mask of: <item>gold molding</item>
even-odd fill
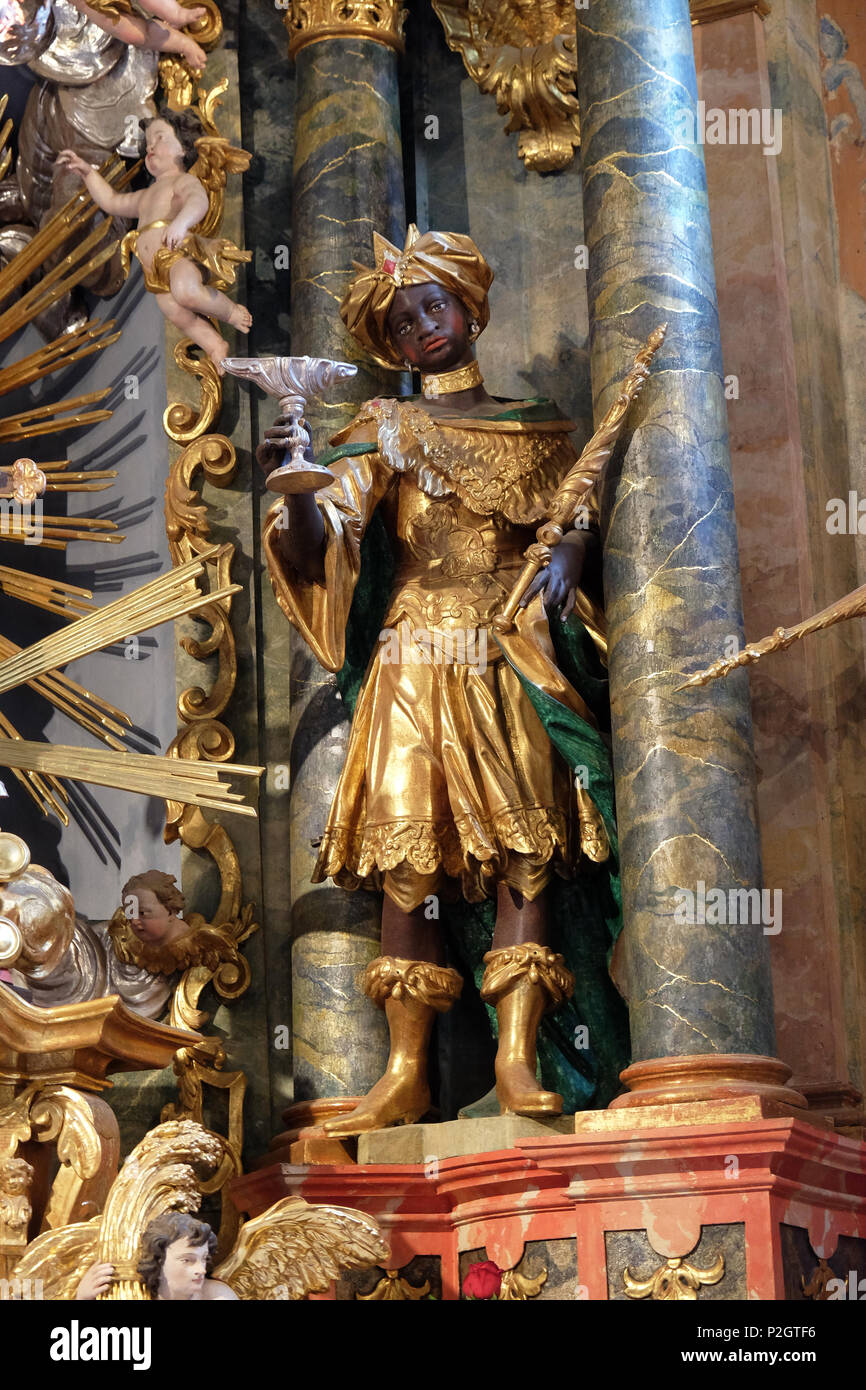
[[[7,1162],[16,1158],[19,1145],[31,1141],[54,1144],[60,1165],[51,1185],[42,1223],[51,1228],[63,1227],[71,1220],[81,1191],[87,1181],[96,1177],[104,1164],[110,1172],[113,1159],[116,1166],[116,1154],[112,1154],[111,1136],[102,1135],[96,1127],[91,1107],[84,1095],[70,1087],[37,1079],[0,1109],[0,1157]]]
[[[360,38],[373,40],[402,54],[405,49],[403,28],[408,12],[398,0],[290,0],[284,21],[290,36],[289,55],[293,59],[300,50],[310,44],[331,38]]]
[[[224,1000],[238,998],[250,985],[250,967],[237,948],[258,928],[252,904],[243,905],[241,865],[233,841],[222,824],[210,820],[193,804],[167,799],[164,839],[209,855],[220,875],[220,900],[211,923],[195,912],[189,916],[192,934],[175,945],[191,947],[183,959],[165,962],[160,968],[184,970],[172,998],[170,1017],[178,1026],[202,1027],[211,1016],[198,1007],[200,995],[209,983]],[[227,436],[209,432],[219,419],[223,400],[222,381],[209,358],[195,359],[190,339],[179,339],[174,348],[174,362],[185,375],[199,381],[199,406],[171,400],[162,419],[165,433],[180,449],[171,464],[165,490],[165,526],[172,563],[177,568],[203,552],[212,553],[207,505],[192,483],[199,470],[211,487],[228,488],[237,473],[236,451]],[[232,733],[219,719],[233,695],[237,679],[237,653],[230,621],[231,595],[227,592],[236,546],[227,542],[207,570],[215,599],[197,615],[211,625],[206,638],[180,637],[180,645],[194,660],[217,665],[208,693],[198,684],[185,688],[176,702],[181,727],[167,750],[168,757],[214,763],[232,758],[236,744]],[[199,86],[194,106],[192,73],[174,60],[160,62],[160,73],[171,107],[196,111],[205,132],[193,171],[208,191],[209,209],[199,228],[210,237],[218,232],[222,223],[227,172],[241,172],[249,166],[250,155],[221,136],[216,123],[217,110],[230,83],[226,76],[208,91]],[[206,1037],[199,1045],[179,1051],[174,1063],[180,1101],[165,1107],[161,1118],[203,1122],[203,1084],[227,1091],[229,1108],[226,1153],[216,1175],[202,1191],[215,1191],[241,1170],[242,1104],[247,1082],[244,1072],[221,1072],[227,1056],[218,1038]],[[223,1254],[237,1235],[239,1216],[225,1191],[218,1247]],[[121,912],[115,915],[115,937],[133,957],[140,950]]]
[[[736,16],[742,13],[753,11],[763,20],[771,11],[771,7],[767,0],[690,0],[691,21],[693,26]]]
[[[206,1039],[217,1044],[210,1059],[203,1059],[204,1047],[181,1048],[172,1062],[178,1085],[179,1103],[169,1103],[161,1111],[160,1122],[191,1120],[203,1126],[203,1086],[207,1084],[227,1093],[228,1116],[225,1137],[221,1136],[225,1149],[221,1163],[209,1180],[199,1182],[202,1195],[220,1192],[222,1200],[216,1259],[225,1258],[235,1246],[240,1226],[240,1212],[231,1199],[228,1183],[242,1173],[243,1121],[243,1104],[247,1083],[246,1074],[241,1070],[223,1073],[225,1054],[218,1039]]]

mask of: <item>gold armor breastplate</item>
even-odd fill
[[[429,629],[486,626],[510,591],[522,563],[523,550],[532,539],[532,528],[518,527],[501,519],[472,513],[455,494],[435,499],[422,490],[411,474],[402,476],[386,506],[390,505],[392,534],[396,536],[398,568],[387,623],[397,622],[401,617]]]

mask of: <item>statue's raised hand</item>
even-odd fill
[[[286,432],[290,424],[289,417],[279,416],[272,427],[266,430],[264,440],[256,448],[256,459],[266,477],[276,468],[282,465],[291,454],[285,442]],[[310,444],[304,449],[304,458],[312,463],[316,461]]]

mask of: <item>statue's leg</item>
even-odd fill
[[[233,301],[224,293],[205,284],[200,268],[192,259],[175,261],[169,273],[172,296],[181,307],[231,325],[246,334],[252,323],[252,316],[244,306]]]
[[[352,1114],[325,1122],[326,1132],[346,1136],[417,1121],[431,1107],[427,1076],[429,1042],[435,1013],[449,1009],[463,988],[459,973],[442,965],[444,955],[439,924],[425,918],[423,905],[406,912],[385,893],[382,924],[383,955],[372,962],[363,975],[365,992],[385,1010],[389,1028],[390,1054],[385,1073]]]
[[[562,1113],[562,1096],[540,1089],[536,1074],[536,1041],[538,1028],[544,1011],[570,995],[574,980],[561,957],[548,949],[548,888],[533,900],[500,882],[497,894],[497,918],[492,950],[484,956],[486,969],[481,992],[483,998],[496,1004],[499,1038],[495,1065],[496,1087],[501,1112],[529,1115],[557,1115]]]
[[[177,327],[179,331],[196,343],[219,368],[219,364],[229,353],[229,344],[206,319],[179,303],[172,294],[158,294],[156,298],[158,306],[165,317]]]

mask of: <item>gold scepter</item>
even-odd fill
[[[566,528],[573,522],[584,499],[598,481],[620,435],[628,409],[649,375],[652,359],[664,341],[667,323],[656,328],[638,353],[617,397],[602,419],[601,423],[555,493],[546,519],[536,532],[536,541],[528,547],[524,554],[525,563],[501,613],[494,617],[492,625],[496,632],[507,633],[514,629],[514,620],[522,598],[538,572],[549,563],[553,548],[560,543]]]
[[[676,688],[678,692],[693,687],[702,686],[717,678],[726,676],[734,669],[752,664],[768,653],[786,649],[795,642],[814,632],[826,629],[835,624],[859,616],[866,616],[866,585],[863,585],[816,614],[788,629],[780,626],[771,634],[756,643],[748,645],[735,656],[727,659],[719,659],[708,667],[694,674],[682,685]]]

